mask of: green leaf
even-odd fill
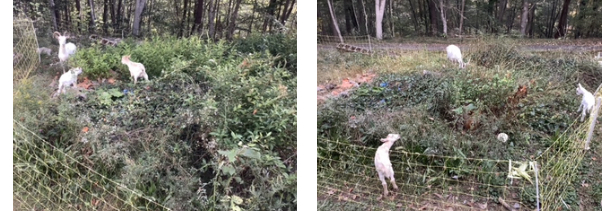
[[[472,103],[470,104],[467,106],[466,105],[466,110],[469,111],[471,111],[477,108],[478,107],[474,106]]]
[[[226,175],[234,175],[236,171],[234,167],[227,165],[225,165],[221,167],[222,173]]]
[[[243,199],[238,196],[233,195],[232,198],[232,202],[235,204],[239,204],[239,205],[243,203]]]
[[[232,150],[228,151],[219,150],[218,153],[227,157],[230,162],[233,163],[236,159],[237,152],[236,150]]]
[[[256,159],[260,159],[260,154],[259,152],[249,148],[245,148],[241,151],[241,155],[246,157],[249,158]]]
[[[463,113],[463,109],[464,108],[460,107],[453,110],[453,112],[455,112],[457,114],[462,114]]]

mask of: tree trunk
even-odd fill
[[[371,33],[369,28],[368,27],[368,13],[366,11],[365,0],[360,0],[362,4],[362,6],[361,4],[363,11],[362,9],[364,16],[364,22],[366,33],[366,34],[370,36]]]
[[[239,9],[241,4],[241,0],[236,0],[234,7],[234,10],[231,17],[230,22],[227,28],[226,37],[228,40],[232,40],[232,37],[234,33],[236,26],[236,21],[238,14]]]
[[[79,33],[80,31],[81,33],[81,24],[82,20],[83,20],[81,11],[80,0],[75,0],[75,6],[78,13],[77,29]]]
[[[344,43],[344,41],[340,32],[335,16],[333,9],[333,7],[329,0],[327,0],[328,5],[331,17],[332,22],[334,26],[335,30],[334,29],[335,34],[339,39],[341,43]]]
[[[357,0],[356,5],[356,18],[359,26],[360,34],[363,35],[367,35],[368,33],[367,26],[366,28],[367,17],[364,6],[365,6],[363,0]]]
[[[504,23],[504,15],[506,11],[507,3],[508,3],[507,0],[499,0],[498,11],[498,20],[500,23]]]
[[[415,9],[412,4],[412,2],[413,1],[409,0],[409,5],[411,9],[411,12],[413,17],[414,27],[414,31],[417,32],[418,32],[420,27],[419,26],[418,20],[417,18],[417,14]]]
[[[555,34],[554,38],[564,37],[566,33],[566,29],[568,18],[568,12],[569,8],[570,0],[565,0],[563,6],[563,7],[560,18],[558,24],[558,29]]]
[[[154,11],[149,9],[151,9],[155,8],[151,5],[155,5],[155,0],[151,0],[150,2],[149,0],[148,6],[145,7],[149,10],[150,10],[151,11],[146,14],[148,14],[147,19],[147,31],[150,32],[151,32],[151,22],[152,18],[150,17],[153,15]]]
[[[284,14],[282,15],[281,22],[284,26],[291,13],[296,2],[296,0],[287,0],[286,2]]]
[[[522,37],[526,36],[526,32],[528,20],[529,4],[528,0],[523,0],[522,11],[521,22],[521,26],[520,33]]]
[[[510,33],[511,29],[513,28],[516,16],[517,4],[517,2],[513,2],[513,4],[511,14],[509,20],[507,22],[507,34]]]
[[[460,37],[462,36],[463,32],[463,26],[464,16],[465,0],[462,0],[461,9],[460,18],[459,31]]]
[[[125,0],[118,0],[118,3],[116,15],[117,20],[116,18],[115,28],[115,32],[121,31],[120,29],[122,25],[123,21],[123,16],[122,9],[123,7],[122,2]]]
[[[53,11],[51,17],[52,15],[52,19],[54,30],[54,31],[58,31],[58,27],[59,12],[56,7],[54,1],[55,0],[49,0],[49,2],[50,10]]]
[[[130,4],[130,0],[128,0],[126,3],[127,6],[128,4],[128,8],[127,11],[123,11],[128,14],[127,15],[127,16],[125,20],[125,24],[124,24],[126,28],[129,28],[131,25],[130,21],[132,20],[131,18],[132,12],[132,8],[133,4]],[[122,30],[123,32],[123,29]]]
[[[203,12],[204,4],[204,0],[197,0],[194,10],[194,23],[191,30],[190,34],[193,34],[197,29],[199,34],[200,33],[201,33],[202,26]]]
[[[439,0],[440,9],[441,17],[441,21],[443,25],[443,35],[446,36],[447,36],[447,23],[444,11],[445,11],[444,7],[444,3],[443,0]]]
[[[108,14],[108,8],[107,3],[108,5],[108,0],[104,0],[103,11],[103,30],[104,34],[107,34],[108,32],[107,28]]]
[[[353,31],[357,24],[354,18],[355,16],[353,9],[352,1],[350,0],[343,0],[343,6],[345,18],[345,29],[347,34],[352,34]]]
[[[531,38],[534,37],[534,32],[533,30],[534,26],[534,22],[536,6],[537,6],[535,2],[531,7],[529,14],[528,23],[528,33]]]
[[[71,27],[72,27],[71,23],[70,10],[70,5],[66,3],[63,3],[64,11],[64,17],[65,21],[63,22],[67,23],[64,25],[66,26],[64,30],[71,31]]]
[[[554,0],[552,5],[551,8],[551,12],[548,20],[545,36],[549,38],[553,37],[553,31],[555,27],[555,22],[557,18],[557,4],[556,6],[557,0]]]
[[[383,29],[382,25],[385,7],[385,1],[387,0],[375,0],[375,13],[376,17],[375,21],[376,27],[376,38],[380,40],[382,39],[383,34],[382,29]]]
[[[272,20],[274,16],[275,7],[276,5],[276,0],[269,0],[269,4],[266,10],[267,12],[266,11],[267,16],[264,19],[264,23],[262,28],[263,28],[262,32],[267,32],[270,24],[271,26],[272,24]]]
[[[282,11],[282,7],[277,4],[279,3],[276,3],[274,7],[276,11],[275,15],[276,14],[275,20],[279,20],[281,19]]]
[[[248,34],[251,34],[252,29],[254,20],[256,15],[256,11],[258,6],[257,1],[255,1],[253,7],[251,16],[248,30]]]
[[[188,0],[184,0],[183,3],[184,3],[183,6],[182,10],[183,12],[179,27],[178,37],[182,37],[183,36],[183,32],[185,27],[184,26],[187,16],[187,10]]]
[[[424,30],[424,34],[430,34],[430,22],[428,18],[428,13],[426,12],[428,9],[425,3],[430,0],[418,0],[420,11],[425,26]]]
[[[134,17],[132,34],[135,36],[139,36],[140,34],[140,25],[142,14],[143,11],[146,4],[146,0],[136,0],[135,3],[135,10]]]
[[[428,7],[430,16],[431,30],[431,35],[436,36],[438,32],[438,26],[436,16],[436,7],[434,1],[435,0],[427,0],[428,2]]]
[[[393,0],[390,0],[389,3],[390,12],[388,20],[389,20],[391,34],[393,34],[390,36],[395,37],[395,33],[393,18],[394,17],[393,14]]]
[[[227,32],[229,24],[231,18],[232,4],[234,0],[229,0],[227,5],[227,9],[224,16],[225,17],[224,22],[224,29],[223,31],[225,35],[226,37],[227,35],[228,34],[224,32]]]
[[[209,17],[209,24],[208,22],[209,27],[208,31],[209,39],[214,39],[215,37],[215,15],[216,11],[215,8],[216,2],[215,4],[214,0],[210,0],[209,5],[209,9],[208,13]],[[218,1],[220,0],[216,0]]]
[[[95,22],[96,18],[95,13],[95,6],[93,2],[93,0],[89,0],[90,14],[90,19],[91,17],[90,23],[90,27],[89,31],[92,32],[96,29],[96,25]]]
[[[111,28],[112,27],[116,24],[115,5],[115,0],[110,0],[110,4],[109,6],[110,6],[109,10],[111,21],[110,20],[111,24]]]
[[[223,36],[223,30],[221,28],[221,22],[222,18],[220,17],[222,13],[220,10],[221,10],[219,6],[220,2],[220,0],[217,0],[215,8],[216,8],[215,25],[215,29],[216,33],[219,32],[220,32],[222,38]]]

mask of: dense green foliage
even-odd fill
[[[465,69],[458,69],[456,65],[450,65],[443,54],[418,53],[397,59],[379,58],[363,69],[378,69],[379,75],[370,83],[363,84],[346,95],[328,99],[318,107],[318,173],[323,184],[334,183],[337,179],[359,183],[346,175],[360,175],[365,171],[376,180],[376,174],[363,166],[372,166],[374,151],[381,143],[380,139],[391,133],[399,133],[401,138],[395,145],[398,149],[392,159],[402,165],[394,168],[403,176],[395,178],[411,186],[410,195],[433,191],[429,187],[451,188],[454,184],[437,181],[425,181],[426,176],[439,179],[458,175],[468,177],[463,180],[500,187],[505,185],[505,175],[500,176],[491,172],[505,172],[508,166],[465,159],[470,158],[497,160],[530,160],[541,155],[549,146],[562,151],[567,150],[570,145],[560,144],[561,140],[567,140],[568,134],[560,135],[566,130],[570,134],[578,132],[577,118],[581,115],[576,112],[581,99],[574,90],[579,82],[592,92],[602,83],[602,67],[589,56],[571,55],[559,53],[542,54],[518,51],[512,44],[474,45],[466,56],[472,64]],[[354,65],[352,55],[340,55],[335,59],[348,61],[338,62],[321,53],[318,68],[327,68],[338,63],[349,66]],[[500,196],[503,192],[503,188],[489,188],[470,193],[480,196]],[[534,190],[528,188],[520,194],[526,204],[534,204]],[[496,139],[496,134],[506,132],[510,138],[505,144]],[[527,95],[514,100],[520,86],[527,86]],[[405,151],[422,155],[405,157],[397,151]],[[438,159],[428,155],[457,157],[455,159]],[[592,169],[586,169],[590,176],[599,178]],[[578,187],[578,180],[587,176],[572,177]],[[322,201],[322,206],[335,200]],[[427,69],[430,74],[423,74],[422,69]],[[594,197],[595,191],[589,191],[590,197]],[[573,194],[579,194],[574,190],[566,189]],[[589,203],[600,203],[590,198]],[[413,66],[413,60],[422,60]],[[434,63],[431,67],[423,60]],[[343,170],[329,170],[337,167]],[[368,60],[358,62],[368,64]],[[369,202],[365,198],[359,202]]]
[[[136,197],[128,192],[122,196],[136,206],[152,206],[146,197],[174,210],[227,210],[240,208],[250,210],[296,210],[296,90],[297,80],[293,72],[277,64],[276,56],[266,49],[250,54],[238,52],[232,43],[211,43],[197,38],[181,39],[162,37],[146,40],[139,44],[128,40],[115,48],[95,46],[81,49],[72,62],[72,66],[81,66],[87,78],[110,77],[109,70],[115,70],[120,76],[114,84],[104,83],[92,90],[76,94],[71,92],[56,99],[50,99],[37,82],[21,84],[14,103],[14,115],[28,128],[50,143],[76,158],[78,162],[125,186],[142,194],[144,198]],[[139,81],[135,86],[130,79],[127,67],[120,63],[121,55],[132,55],[132,61],[144,63],[151,82]],[[54,185],[69,185],[91,182],[72,174],[60,175],[65,182]],[[295,49],[295,39],[282,36],[274,36],[285,45],[277,48]],[[37,171],[42,180],[55,176]],[[15,151],[14,156],[21,158],[31,155]],[[33,182],[27,179],[14,181],[22,183]],[[118,201],[116,206],[130,209]],[[78,168],[72,170],[83,173],[87,170]],[[282,53],[297,55],[290,50]],[[35,166],[39,171],[46,166]],[[31,80],[43,80],[37,76]],[[86,126],[89,131],[81,132]]]

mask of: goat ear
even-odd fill
[[[379,140],[382,142],[388,142],[388,139],[386,138],[382,139]]]

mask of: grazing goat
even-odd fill
[[[64,73],[65,71],[64,62],[67,61],[70,56],[76,53],[77,48],[75,44],[71,43],[66,43],[66,39],[70,38],[69,34],[64,33],[64,36],[59,33],[57,31],[53,33],[55,39],[56,38],[57,38],[60,45],[58,51],[58,57],[62,66]]]
[[[583,122],[587,112],[591,112],[591,110],[595,103],[595,99],[592,93],[583,88],[581,84],[579,83],[577,88],[576,91],[577,95],[583,95],[581,103],[577,112],[581,111],[582,115],[581,118],[581,122]]]
[[[55,94],[58,95],[62,93],[60,92],[65,92],[65,88],[71,86],[76,86],[78,77],[78,75],[82,73],[82,68],[78,67],[76,68],[70,69],[69,71],[61,75],[59,79],[59,85],[58,92]]]
[[[140,63],[130,61],[130,55],[126,55],[122,57],[121,63],[127,65],[129,69],[131,76],[133,79],[134,80],[134,84],[136,84],[137,80],[137,78],[141,77],[145,78],[146,81],[150,81],[148,79],[148,75],[146,74],[144,65]]]
[[[387,197],[388,193],[387,184],[385,179],[389,177],[394,189],[395,190],[399,189],[398,188],[395,182],[394,174],[391,162],[389,158],[389,151],[394,142],[400,138],[399,134],[389,134],[385,139],[381,139],[382,145],[378,147],[375,156],[375,166],[380,180],[384,189],[384,196]]]
[[[447,55],[448,59],[452,61],[453,62],[458,62],[460,68],[465,68],[469,63],[470,62],[464,63],[462,59],[462,55],[460,50],[459,47],[458,47],[454,45],[450,45],[446,47]]]

